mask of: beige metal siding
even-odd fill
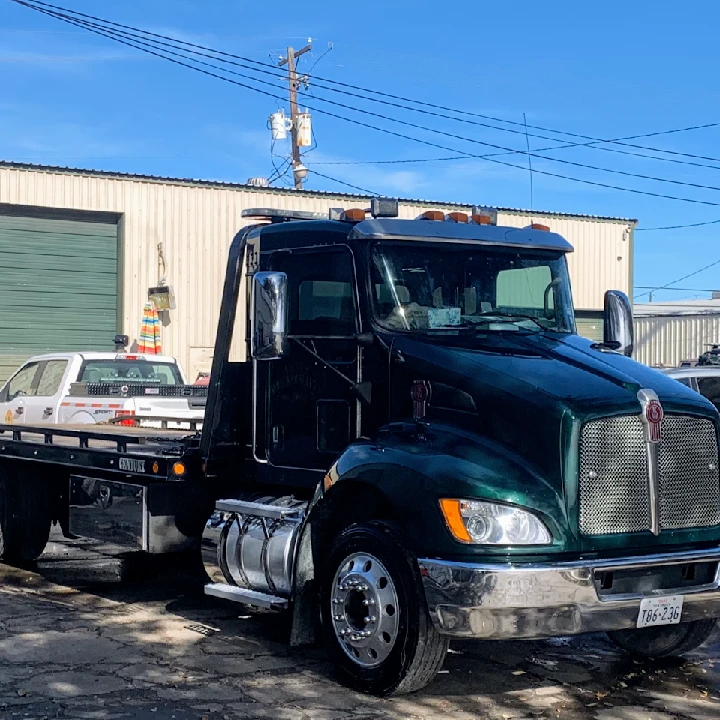
[[[623,222],[578,218],[571,218],[500,211],[498,217],[497,224],[523,228],[532,222],[544,224],[567,239],[575,249],[568,256],[568,263],[573,289],[574,304],[577,309],[591,310],[603,308],[605,290],[618,289],[632,297],[632,251],[629,225]]]
[[[368,202],[344,195],[322,196],[207,185],[178,181],[96,175],[78,170],[0,167],[0,203],[121,213],[122,303],[123,328],[133,341],[137,339],[147,288],[156,284],[160,277],[157,246],[161,241],[167,263],[167,280],[175,289],[177,308],[170,313],[162,335],[164,352],[177,356],[192,381],[199,370],[207,370],[211,359],[228,247],[235,234],[245,223],[240,212],[250,206],[325,212],[331,207],[361,207]],[[602,308],[602,294],[607,288],[630,289],[630,260],[627,240],[623,239],[628,223],[499,213],[498,222],[520,227],[535,219],[565,236],[577,249],[570,257],[576,307],[586,309]],[[426,209],[444,209],[440,204],[402,203],[399,216],[413,218]]]
[[[635,332],[635,349],[633,357],[640,362],[656,367],[671,367],[678,366],[682,360],[697,360],[700,354],[706,350],[708,344],[720,343],[720,315],[685,315],[683,316],[644,316],[634,318]]]

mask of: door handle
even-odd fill
[[[44,409],[43,415],[44,417],[48,417],[53,414],[53,409],[52,407],[48,407]]]
[[[19,405],[16,409],[15,414],[19,416],[23,414],[24,412],[24,407],[21,405]]]

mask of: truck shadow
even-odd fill
[[[366,697],[337,686],[322,646],[288,649],[289,619],[281,615],[251,611],[244,607],[203,596],[201,580],[177,566],[165,566],[98,556],[93,546],[74,547],[70,553],[60,545],[42,556],[32,572],[51,598],[54,587],[70,588],[83,596],[93,627],[139,656],[151,656],[162,665],[193,669],[198,682],[231,683],[252,702],[261,702],[265,692],[269,702],[302,707],[356,708],[378,717],[445,716],[463,711],[473,716],[508,718],[531,715],[553,717],[560,715],[626,718],[623,708],[642,707],[707,718],[720,716],[720,637],[716,634],[700,651],[683,659],[638,662],[616,649],[604,635],[534,641],[492,642],[454,641],[441,672],[427,688],[413,695],[385,700]],[[300,679],[314,689],[310,692],[298,690]]]

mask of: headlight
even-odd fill
[[[552,537],[542,521],[533,514],[520,508],[483,501],[448,499],[441,499],[440,504],[447,525],[454,538],[460,542],[472,544],[507,545],[546,545],[552,543]]]

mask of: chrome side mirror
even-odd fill
[[[281,358],[285,354],[287,337],[287,277],[285,273],[277,272],[256,272],[252,279],[251,343],[251,353],[253,358],[259,360],[272,360]]]
[[[625,293],[615,290],[610,290],[605,293],[604,300],[604,345],[618,351],[628,357],[632,355],[634,342],[634,331],[632,311],[629,299]]]

